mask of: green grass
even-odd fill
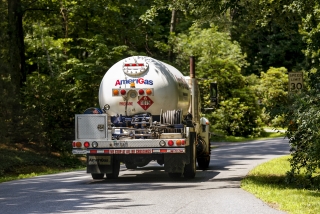
[[[281,137],[285,137],[285,133],[281,132],[264,132],[258,137],[249,137],[251,138],[245,137],[238,137],[232,136],[216,135],[211,137],[211,141],[216,142],[246,142],[254,140],[259,140],[273,138]]]
[[[19,179],[33,177],[38,175],[49,174],[79,169],[85,167],[82,161],[75,157],[71,156],[62,156],[57,153],[52,153],[48,154],[43,152],[38,152],[35,146],[31,144],[11,144],[13,145],[0,144],[0,182],[2,182]]]
[[[290,165],[288,160],[291,156],[285,156],[283,157],[277,158],[258,166],[250,172],[246,178],[241,181],[241,188],[253,194],[273,207],[290,213],[297,214],[313,214],[320,213],[320,190],[310,190],[298,188],[292,184],[293,185],[288,185],[285,181],[286,176],[286,172],[290,170]]]

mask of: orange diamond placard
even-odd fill
[[[147,96],[142,96],[140,100],[139,99],[138,103],[144,110],[147,110],[154,102]]]

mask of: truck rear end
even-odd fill
[[[87,173],[91,173],[93,179],[110,178],[118,178],[121,162],[129,169],[146,166],[150,161],[155,161],[159,164],[164,166],[164,170],[172,177],[179,177],[183,175],[187,178],[193,178],[196,173],[196,161],[198,153],[198,164],[204,167],[208,165],[210,160],[209,123],[205,118],[200,118],[198,97],[191,106],[192,92],[195,96],[199,96],[194,77],[188,80],[175,68],[167,64],[149,57],[137,57],[123,59],[110,68],[102,80],[99,92],[99,103],[103,110],[103,114],[78,114],[75,118],[75,139],[73,143],[73,154],[87,156]]]

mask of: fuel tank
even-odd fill
[[[123,59],[112,66],[105,74],[100,85],[99,94],[99,103],[101,108],[106,107],[106,113],[111,116],[114,116],[122,114],[127,116],[144,113],[149,113],[153,115],[159,115],[163,112],[174,110],[182,110],[184,115],[188,113],[190,102],[190,89],[186,80],[182,73],[171,65],[165,63],[150,57],[142,56],[134,56]]]

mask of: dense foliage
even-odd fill
[[[207,115],[214,124],[212,128],[228,135],[241,136],[250,136],[259,134],[260,108],[257,104],[257,98],[253,90],[246,85],[245,77],[241,73],[241,68],[246,66],[245,56],[242,53],[240,47],[237,42],[232,42],[227,33],[219,32],[215,26],[205,29],[194,26],[189,30],[189,35],[181,34],[174,39],[175,47],[175,51],[177,54],[177,64],[183,66],[191,54],[197,58],[197,77],[202,79],[200,86],[203,92],[209,87],[208,82],[218,82],[219,86],[219,94],[220,107],[213,113]],[[208,94],[204,93],[205,95],[201,100],[205,107],[209,107]]]
[[[74,114],[83,112],[88,107],[98,105],[97,94],[101,78],[109,67],[122,58],[134,55],[146,55],[168,62],[183,71],[188,71],[188,57],[193,54],[196,58],[196,72],[200,80],[200,87],[203,95],[202,102],[204,107],[209,106],[207,90],[209,82],[216,81],[219,85],[219,107],[211,113],[204,112],[210,119],[213,130],[219,130],[227,135],[244,136],[260,135],[262,124],[287,127],[290,123],[288,134],[293,153],[292,166],[293,175],[305,166],[312,178],[319,165],[318,118],[319,70],[320,66],[319,53],[320,42],[319,35],[320,6],[317,0],[288,0],[280,1],[258,0],[222,1],[160,0],[149,1],[141,0],[93,0],[89,1],[81,0],[70,1],[64,0],[0,0],[0,7],[0,76],[0,133],[1,143],[10,142],[35,142],[40,150],[66,153],[70,151],[69,142],[73,137]],[[288,95],[288,72],[304,72],[305,80],[304,91],[297,95]]]

